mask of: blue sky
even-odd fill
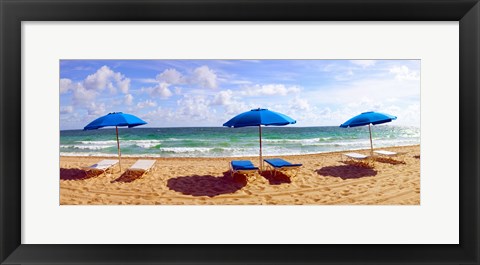
[[[219,126],[237,114],[259,107],[283,113],[298,121],[295,126],[338,126],[353,116],[369,110],[384,112],[399,117],[391,124],[420,126],[420,60],[60,60],[60,129],[81,129],[93,119],[111,112],[123,112],[133,114],[147,121],[149,127],[174,127]]]

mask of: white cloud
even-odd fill
[[[128,94],[124,96],[124,104],[128,105],[132,105],[134,97],[130,94]]]
[[[108,88],[111,92],[115,92],[117,88],[123,93],[127,94],[129,89],[130,83],[130,79],[121,74],[122,73],[112,71],[108,66],[103,66],[98,69],[95,73],[88,76],[83,82],[84,87],[89,90],[93,90],[102,91]]]
[[[178,100],[177,103],[179,107],[178,110],[178,114],[184,117],[190,118],[198,120],[208,120],[212,114],[212,110],[209,106],[210,102],[206,97],[202,96],[184,96],[183,98]]]
[[[282,84],[267,84],[265,85],[257,85],[245,87],[244,88],[240,93],[241,95],[248,96],[265,96],[263,95],[271,96],[275,95],[284,96],[292,94],[298,93],[302,90],[297,86],[288,86],[288,87]]]
[[[160,82],[165,82],[171,84],[181,84],[185,82],[184,78],[181,73],[180,73],[175,69],[168,69],[159,74],[156,76],[156,80]]]
[[[254,107],[249,107],[243,102],[237,100],[239,99],[234,99],[233,95],[233,91],[229,90],[223,90],[214,95],[213,98],[209,104],[211,105],[209,106],[222,106],[224,109],[223,118],[225,119],[230,118],[229,116],[233,114],[237,114],[248,110],[249,109],[253,108]]]
[[[213,89],[217,88],[217,77],[216,73],[207,66],[202,66],[195,69],[191,78],[191,84],[195,85],[199,85],[200,87]]]
[[[250,110],[254,108],[254,106],[245,104],[246,103],[242,102],[236,101],[238,102],[232,102],[231,104],[227,105],[224,106],[225,115],[224,116],[224,120],[226,121],[231,118],[232,118],[232,115],[240,114],[241,113]]]
[[[74,109],[73,106],[62,106],[60,109],[60,114],[68,114],[72,113]]]
[[[130,79],[126,78],[121,78],[121,79],[117,81],[117,85],[121,92],[125,94],[127,94],[129,90],[130,84]]]
[[[78,83],[73,87],[73,94],[72,99],[75,105],[76,104],[82,104],[90,102],[94,100],[98,93],[96,91],[92,90],[85,89],[85,88],[82,84]]]
[[[227,105],[231,104],[233,92],[230,90],[225,90],[221,91],[215,95],[211,105]]]
[[[61,80],[60,78],[60,94],[61,94],[65,93],[69,91],[73,88],[73,84],[72,80],[66,78],[62,78]]]
[[[156,83],[154,84],[158,83],[158,80],[153,78],[137,78],[139,79],[134,79],[134,80],[139,82],[141,83],[145,83],[149,84]]]
[[[106,114],[106,110],[105,105],[104,103],[98,104],[91,102],[88,106],[87,104],[87,109],[88,115],[96,115],[94,116],[102,115]]]
[[[151,96],[158,96],[163,99],[165,99],[170,97],[173,95],[169,88],[168,89],[169,85],[170,84],[163,82],[152,88],[151,91]]]
[[[350,62],[354,64],[363,67],[361,68],[366,68],[372,66],[373,66],[377,63],[376,62],[375,60],[351,60]]]
[[[137,108],[142,109],[148,107],[153,107],[157,106],[157,103],[151,100],[147,100],[137,103]]]
[[[395,75],[395,79],[400,81],[409,80],[419,80],[419,74],[417,71],[413,71],[408,68],[408,67],[404,65],[402,66],[395,66],[389,69],[389,72]]]
[[[290,103],[290,108],[296,110],[307,111],[311,109],[309,102],[305,99],[301,99],[303,98],[295,97]]]

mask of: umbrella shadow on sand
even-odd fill
[[[371,168],[365,167],[361,167],[353,165],[347,165],[333,166],[329,166],[316,170],[317,174],[322,176],[326,176],[337,177],[343,179],[355,179],[365,177],[369,177],[377,175],[377,171]]]
[[[291,181],[290,177],[281,172],[278,172],[274,175],[271,171],[267,170],[261,173],[261,176],[268,180],[270,185],[278,185],[286,183],[291,183]]]
[[[75,168],[60,168],[60,179],[63,180],[83,180],[95,177],[101,174],[102,173],[91,171],[87,171]]]
[[[236,192],[246,186],[247,182],[247,178],[243,175],[236,174],[232,177],[229,170],[223,173],[223,176],[203,175],[182,176],[169,179],[167,182],[167,187],[172,190],[179,192],[185,195],[214,197],[223,194],[228,194]]]
[[[111,181],[111,183],[118,182],[129,183],[134,181],[142,177],[145,173],[145,172],[132,171],[128,170],[121,175],[121,176],[116,179]]]

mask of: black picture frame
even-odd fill
[[[479,264],[479,163],[479,137],[480,7],[479,0],[273,0],[117,0],[0,0],[0,143],[0,264],[220,264],[427,264]],[[460,67],[460,155],[459,159],[460,171],[460,244],[444,245],[31,245],[21,244],[21,174],[22,170],[21,79],[21,21],[147,21],[151,20],[186,21],[365,21],[459,21]]]

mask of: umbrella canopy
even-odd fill
[[[371,125],[373,125],[385,123],[390,122],[393,120],[397,119],[397,117],[392,115],[377,112],[369,111],[370,112],[365,112],[358,115],[350,119],[344,123],[339,126],[343,128],[354,127],[369,125],[370,138],[371,150],[371,155],[373,155],[373,147],[372,138]]]
[[[118,132],[118,126],[127,126],[129,128],[141,125],[148,124],[146,122],[137,117],[133,115],[120,112],[114,112],[98,118],[91,122],[86,126],[85,125],[84,130],[91,130],[109,126],[115,126],[116,130],[117,147],[118,151],[120,172],[121,170],[121,152],[119,143]]]
[[[91,130],[109,126],[128,126],[129,128],[141,125],[147,124],[146,122],[137,117],[133,115],[120,112],[114,112],[98,118],[91,122],[86,126],[85,125],[84,130]]]
[[[262,140],[261,136],[262,134],[261,130],[261,126],[281,126],[290,124],[294,124],[297,122],[289,117],[283,114],[265,109],[257,108],[259,109],[253,109],[249,111],[239,114],[223,124],[223,126],[237,128],[241,127],[254,126],[259,126],[260,159],[260,170],[263,170],[262,161]]]

